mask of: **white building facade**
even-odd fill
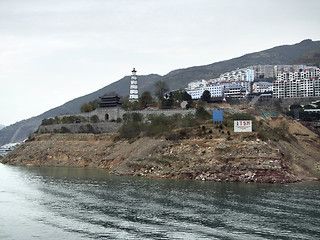
[[[254,82],[252,86],[252,92],[255,93],[259,93],[272,92],[273,87],[272,89],[273,84],[269,82]]]
[[[222,85],[216,85],[208,84],[207,86],[193,89],[194,90],[189,90],[185,91],[190,95],[191,95],[192,99],[200,99],[204,91],[209,91],[211,95],[211,97],[222,97],[224,92],[224,86]]]
[[[199,81],[195,81],[188,83],[188,90],[192,90],[198,88],[200,88],[206,86],[207,82],[206,80],[197,80]]]
[[[277,80],[273,82],[273,98],[292,98],[307,97],[320,96],[320,84],[319,80],[320,74],[320,69],[315,67],[309,67],[308,69],[296,71],[288,72],[282,72],[277,75]]]
[[[236,98],[238,97],[243,98],[243,93],[248,94],[251,90],[251,86],[254,79],[254,70],[246,68],[247,69],[239,69],[229,72],[220,75],[220,77],[215,79],[195,81],[188,84],[187,93],[191,95],[192,99],[200,99],[204,91],[206,90],[210,91],[211,97],[223,97],[225,94],[225,90],[227,90],[227,97],[232,97]]]

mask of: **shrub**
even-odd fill
[[[52,118],[48,118],[50,119],[43,119],[41,125],[51,125],[55,124],[55,120]]]
[[[122,121],[122,120],[119,116],[116,121],[117,123],[121,123]]]
[[[265,132],[265,130],[261,128],[261,129],[258,130],[258,136],[261,140],[266,141],[270,139],[270,137],[267,132],[266,130]]]
[[[189,113],[185,115],[181,120],[181,126],[184,127],[191,127],[195,126],[196,122],[196,120],[194,114]]]
[[[183,130],[177,131],[167,132],[165,135],[166,139],[169,140],[174,140],[172,141],[176,140],[183,139],[187,137],[187,130],[185,129],[181,129]]]
[[[89,133],[95,133],[93,126],[91,124],[87,124],[86,126],[88,134]]]
[[[94,110],[99,107],[99,105],[98,100],[93,100],[95,101],[92,101],[88,103],[83,104],[80,108],[80,111],[83,112],[90,112]]]
[[[93,109],[92,105],[88,104],[83,104],[80,109],[81,112],[91,112]]]
[[[92,115],[94,116],[91,116],[90,120],[92,123],[96,123],[99,122],[99,117],[96,115]]]
[[[138,122],[142,121],[143,117],[143,115],[139,113],[135,113],[135,112],[133,113],[126,113],[123,115],[123,119],[126,123],[127,122],[133,121]]]
[[[85,122],[87,121],[86,118],[79,116],[65,116],[61,119],[61,123],[65,124],[72,123],[76,123]]]
[[[119,136],[122,138],[132,139],[133,138],[138,137],[141,131],[142,127],[140,123],[132,121],[131,121],[123,124],[119,129]]]
[[[70,130],[67,128],[63,126],[60,128],[60,133],[70,133]]]
[[[196,118],[202,120],[206,120],[211,118],[211,114],[207,112],[204,108],[204,107],[201,106],[197,108],[196,111]]]

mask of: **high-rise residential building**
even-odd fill
[[[278,73],[277,78],[273,83],[273,98],[294,98],[305,97],[320,96],[319,81],[320,73],[320,69],[315,67],[309,67],[304,70],[300,69],[299,71],[283,72]]]
[[[274,66],[272,65],[253,65],[255,66],[251,66],[247,68],[250,69],[254,71],[254,78],[257,79],[273,78],[275,77],[274,70]]]

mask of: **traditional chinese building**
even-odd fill
[[[106,94],[101,97],[100,98],[100,104],[99,102],[100,108],[116,107],[121,106],[120,97],[116,94]]]

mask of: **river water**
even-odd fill
[[[110,175],[99,169],[49,168],[15,167],[0,164],[0,240],[12,239],[16,240],[35,239],[192,239],[320,239],[320,182],[313,182],[285,185],[246,184],[234,183],[220,183],[179,180],[150,179],[134,177],[122,177]]]

